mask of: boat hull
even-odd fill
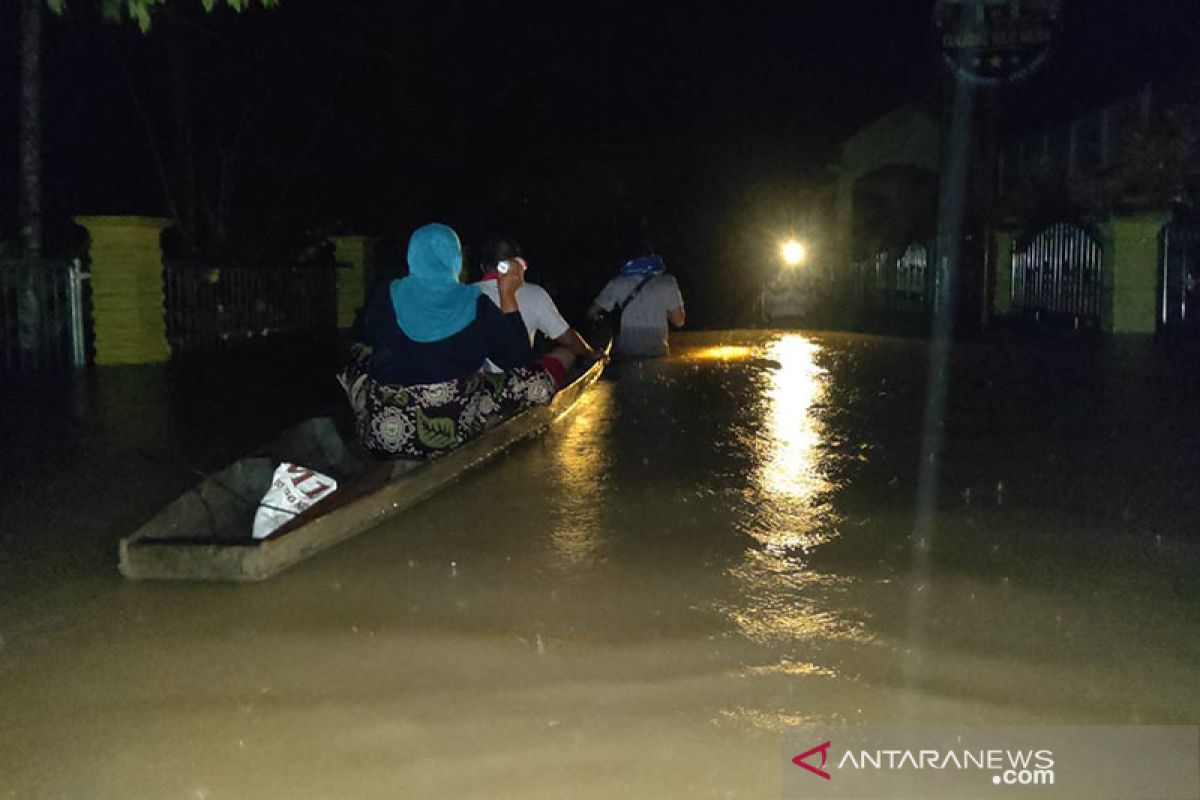
[[[521,441],[539,435],[572,410],[582,395],[599,379],[605,365],[598,361],[556,394],[551,404],[522,412],[448,454],[428,462],[373,462],[355,453],[327,417],[308,420],[287,433],[263,455],[241,459],[181,496],[119,544],[119,571],[129,579],[236,581],[261,581],[376,526],[449,485]],[[339,490],[264,540],[253,540],[247,532],[259,499],[269,485],[273,468],[284,459],[343,476]]]

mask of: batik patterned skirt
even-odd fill
[[[556,391],[555,381],[549,372],[541,366],[518,367],[501,373],[478,372],[460,379],[438,383],[401,386],[380,383],[367,375],[361,360],[355,360],[338,375],[355,415],[357,433],[362,444],[374,455],[388,459],[429,459],[456,448],[513,415],[532,407],[549,404]]]

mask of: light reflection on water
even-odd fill
[[[713,361],[738,361],[747,359],[755,352],[753,348],[747,346],[731,345],[715,345],[694,350],[683,355],[685,360]]]
[[[797,662],[785,658],[772,665],[746,667],[739,674],[747,676],[781,675],[834,678],[839,676],[837,670],[817,665],[811,662]]]
[[[830,540],[834,533],[830,523],[831,507],[825,498],[833,487],[828,477],[820,446],[825,435],[825,425],[816,412],[816,407],[823,403],[827,390],[828,374],[815,362],[821,348],[801,335],[787,335],[768,345],[767,354],[771,360],[761,392],[764,425],[750,442],[756,466],[750,484],[750,499],[753,507],[748,532],[770,552],[785,555],[798,551],[804,553]]]
[[[767,408],[767,451],[760,463],[757,481],[769,496],[797,501],[798,508],[812,500],[817,493],[828,486],[818,466],[816,447],[820,440],[820,423],[812,412],[813,405],[825,392],[825,373],[814,361],[820,347],[802,336],[789,334],[768,347],[768,353],[780,366],[770,372],[770,385],[765,395],[769,402]]]
[[[783,555],[753,549],[747,552],[743,562],[729,571],[739,585],[741,603],[727,608],[726,613],[745,637],[760,644],[781,645],[800,643],[810,644],[836,641],[868,643],[872,637],[865,625],[844,615],[838,608],[850,579],[805,569],[799,555]]]
[[[752,449],[755,465],[746,497],[750,505],[743,528],[760,546],[747,549],[742,562],[728,571],[738,584],[740,602],[723,609],[745,637],[761,644],[777,645],[835,641],[864,642],[872,638],[863,624],[846,617],[828,595],[850,580],[814,571],[805,564],[809,552],[836,537],[836,520],[827,498],[833,487],[820,449],[826,427],[817,412],[826,395],[828,374],[816,363],[821,347],[804,336],[790,333],[766,346],[767,372],[760,384],[763,426],[743,442]],[[796,662],[785,659],[777,666],[761,668],[769,671]],[[830,674],[814,664],[813,675]]]
[[[573,566],[584,566],[596,558],[601,542],[601,516],[605,498],[606,476],[611,464],[611,438],[613,394],[611,384],[600,383],[584,396],[568,418],[560,422],[559,440],[554,448],[553,467],[560,486],[557,494],[560,513],[551,534],[552,548],[563,563]]]

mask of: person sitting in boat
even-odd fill
[[[382,458],[426,459],[454,449],[501,420],[531,407],[548,404],[563,382],[574,355],[564,347],[536,360],[515,298],[524,281],[522,270],[511,270],[497,281],[498,305],[483,295],[478,287],[459,283],[463,255],[458,235],[449,226],[434,223],[413,232],[407,250],[409,276],[392,281],[373,295],[360,313],[354,328],[355,358],[338,376],[354,411],[358,436],[368,451]],[[489,359],[504,371],[487,374],[480,367]]]
[[[588,319],[597,320],[605,314],[620,314],[614,350],[619,355],[638,357],[654,357],[667,355],[669,351],[668,337],[670,327],[681,328],[685,322],[685,311],[682,296],[676,279],[665,272],[665,262],[647,243],[638,248],[639,255],[624,264],[618,275],[611,279],[594,300],[587,313]]]
[[[525,325],[531,346],[539,332],[577,356],[595,360],[601,356],[562,316],[550,295],[540,286],[526,281],[515,294],[520,313]],[[500,301],[498,283],[501,277],[498,268],[501,263],[515,264],[524,271],[527,266],[518,243],[510,236],[498,236],[487,241],[482,248],[480,266],[481,279],[473,285],[499,307]],[[493,371],[501,371],[489,361],[486,367]]]

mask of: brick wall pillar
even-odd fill
[[[1166,213],[1147,212],[1142,214],[1116,218],[1100,226],[1103,251],[1105,279],[1105,307],[1103,317],[1104,328],[1113,333],[1151,334],[1155,332],[1158,309],[1158,285],[1160,264],[1159,235],[1168,218]]]
[[[359,235],[341,235],[329,237],[335,248],[335,257],[338,263],[337,276],[337,324],[339,329],[351,328],[358,310],[364,305],[366,289],[369,285],[373,266],[371,257],[374,240],[370,237]]]
[[[994,289],[992,301],[992,315],[1000,317],[1007,316],[1011,310],[1012,276],[1013,237],[1010,231],[996,230],[995,235]]]
[[[170,353],[166,332],[160,235],[170,220],[146,217],[80,216],[75,221],[87,230],[90,238],[90,251],[93,316],[95,332],[95,360],[98,365],[139,364],[167,361]]]

